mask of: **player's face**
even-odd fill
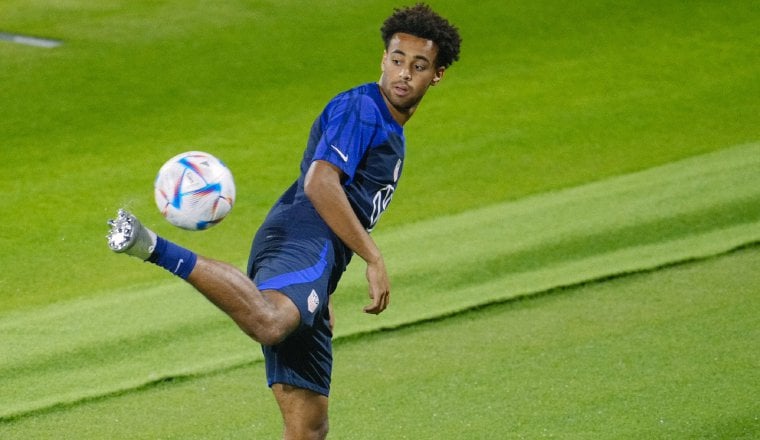
[[[395,119],[403,124],[410,117],[425,94],[429,86],[437,84],[443,76],[444,68],[437,68],[434,63],[438,52],[438,48],[433,41],[402,33],[397,33],[392,37],[386,50],[383,55],[381,67],[382,73],[379,83],[382,92]]]

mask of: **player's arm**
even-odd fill
[[[341,182],[342,171],[334,165],[326,161],[317,160],[312,163],[305,177],[305,193],[320,215],[341,240],[356,254],[360,256],[367,264],[366,274],[369,285],[369,295],[372,303],[364,308],[365,312],[375,314],[382,312],[388,306],[390,291],[390,285],[388,275],[382,255],[375,242],[364,228],[354,212],[344,191]]]

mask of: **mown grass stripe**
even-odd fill
[[[420,223],[377,234],[395,277],[393,308],[375,319],[358,313],[365,299],[361,264],[354,264],[337,298],[338,337],[402,325],[524,295],[717,254],[760,240],[760,143],[740,146],[617,178]],[[115,290],[112,294],[5,315],[0,320],[0,420],[144,386],[174,376],[185,376],[226,368],[260,359],[258,348],[186,285],[170,280],[164,284]],[[159,270],[135,261],[123,259],[126,270]]]

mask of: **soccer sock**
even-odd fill
[[[190,275],[197,261],[197,255],[191,251],[162,238],[157,236],[155,249],[153,253],[147,261],[151,262],[162,267],[175,275],[185,279]]]

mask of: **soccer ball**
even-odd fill
[[[232,174],[225,164],[211,154],[198,151],[189,151],[172,157],[159,170],[154,185],[154,194],[156,203],[163,216],[173,225],[188,230],[204,230],[222,221],[232,208],[235,198],[235,186]]]

